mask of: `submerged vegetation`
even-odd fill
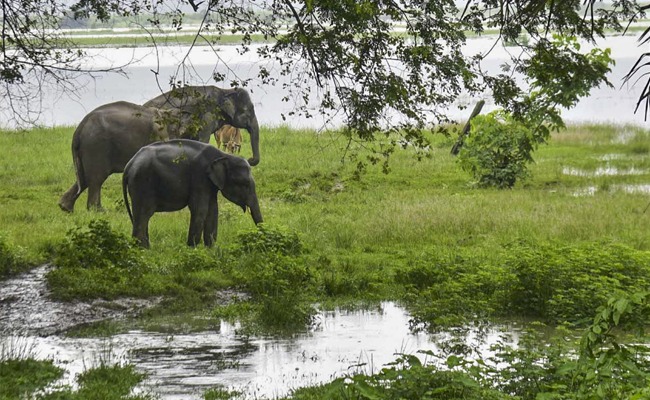
[[[639,128],[611,126],[575,126],[551,136],[535,153],[535,162],[526,164],[527,180],[515,179],[510,189],[476,188],[474,179],[449,152],[455,138],[432,135],[430,153],[420,161],[410,146],[391,155],[389,175],[371,166],[359,171],[353,151],[343,163],[340,150],[349,143],[336,132],[297,131],[281,127],[263,129],[261,136],[264,161],[253,169],[265,223],[257,227],[238,207],[220,198],[219,234],[215,248],[185,247],[190,212],[158,213],[150,220],[151,250],[140,250],[130,238],[131,225],[123,205],[119,175],[110,177],[103,190],[105,213],[88,212],[81,202],[72,215],[59,211],[56,201],[75,179],[69,149],[72,127],[0,133],[0,146],[12,149],[0,161],[0,277],[13,276],[45,261],[55,266],[46,276],[53,298],[65,301],[109,300],[124,297],[163,297],[163,302],[132,320],[103,322],[70,334],[109,334],[132,328],[179,330],[201,330],[211,320],[238,320],[244,333],[286,333],[309,328],[317,308],[396,299],[412,313],[412,328],[435,332],[464,326],[483,327],[492,321],[515,318],[538,321],[558,330],[548,338],[536,329],[520,339],[516,348],[500,342],[492,359],[478,359],[456,347],[447,354],[405,355],[381,371],[341,378],[327,385],[297,391],[293,398],[498,398],[586,398],[585,393],[603,393],[591,398],[620,398],[647,395],[647,352],[643,335],[635,338],[631,347],[623,334],[642,334],[648,315],[648,289],[650,285],[650,237],[648,233],[648,181],[650,177],[650,133]],[[40,365],[48,379],[6,389],[34,393],[58,378],[58,369],[47,362]],[[202,316],[195,325],[169,323],[188,314]],[[7,359],[0,361],[0,372],[25,368]],[[238,394],[214,389],[205,398],[231,398]],[[230,293],[226,302],[215,294]]]

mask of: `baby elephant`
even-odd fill
[[[165,142],[157,142],[141,148],[126,165],[122,182],[124,199],[128,213],[133,225],[133,235],[143,247],[149,247],[148,222],[155,212],[177,211],[188,205],[191,217],[187,243],[191,247],[199,244],[202,234],[204,243],[209,248],[215,241],[217,236],[218,218],[217,192],[220,191],[226,199],[240,206],[243,210],[250,209],[253,220],[256,224],[263,222],[250,165],[245,159],[225,153],[208,144],[190,140],[179,139]],[[129,204],[128,194],[132,198],[133,213]]]
[[[227,125],[223,125],[219,130],[214,133],[215,138],[217,147],[218,149],[223,144],[225,150],[231,153],[239,153],[241,147],[242,137],[240,131],[240,129],[233,126]]]

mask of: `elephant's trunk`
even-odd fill
[[[254,166],[258,164],[260,160],[259,145],[259,127],[258,122],[255,116],[251,122],[251,123],[247,129],[249,132],[251,139],[251,145],[253,154],[252,158],[249,158],[248,161],[251,166]],[[261,220],[261,214],[260,217]]]
[[[263,220],[258,200],[256,196],[254,196],[252,200],[252,201],[249,202],[249,207],[253,221],[257,224],[263,223]]]

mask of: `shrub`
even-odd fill
[[[243,265],[234,272],[236,278],[246,289],[251,295],[253,300],[261,306],[259,318],[265,328],[273,330],[287,330],[304,327],[311,324],[315,312],[310,295],[313,289],[315,280],[310,268],[304,264],[304,260],[274,254],[248,258]]]
[[[495,111],[487,115],[479,115],[472,119],[470,134],[465,140],[458,157],[458,161],[462,169],[471,173],[480,187],[512,188],[518,180],[522,180],[528,177],[527,164],[533,161],[532,154],[536,146],[531,130],[522,123],[514,120],[510,115],[502,111]]]
[[[247,231],[238,235],[239,248],[239,252],[246,253],[254,253],[256,252],[270,254],[278,254],[288,256],[296,256],[302,253],[304,249],[302,242],[296,232],[290,232],[286,229],[282,228],[272,228],[264,224],[259,224],[256,229]]]
[[[120,233],[113,231],[106,220],[92,220],[89,224],[88,229],[77,227],[69,231],[65,240],[55,250],[55,265],[64,268],[115,268],[127,270],[137,268],[140,264],[140,258],[135,248],[135,242],[130,238]]]
[[[594,243],[571,246],[554,244],[532,245],[525,243],[518,243],[507,248],[506,267],[516,276],[516,284],[511,287],[510,309],[528,317],[539,318],[552,323],[559,323],[564,321],[579,322],[589,319],[595,312],[614,292],[622,290],[639,291],[650,287],[650,253],[635,250],[621,244]]]
[[[145,267],[136,244],[132,239],[120,233],[113,231],[107,221],[101,220],[92,220],[87,229],[78,227],[69,231],[63,242],[54,248],[54,264],[58,267],[47,274],[48,283],[54,297],[61,300],[105,298],[111,299],[126,295],[134,295],[139,297],[148,296],[147,284],[142,278]]]

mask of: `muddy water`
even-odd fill
[[[38,358],[51,358],[68,371],[64,384],[73,384],[75,375],[96,364],[101,360],[115,362],[131,362],[150,376],[141,390],[150,391],[166,399],[199,398],[204,391],[220,385],[244,391],[248,398],[273,397],[286,394],[293,388],[324,382],[358,370],[369,371],[376,370],[394,359],[397,352],[415,352],[420,349],[434,349],[434,345],[425,334],[412,335],[408,330],[408,315],[393,303],[383,303],[380,310],[359,312],[334,311],[320,314],[320,327],[308,333],[281,339],[240,336],[233,325],[222,323],[218,331],[169,336],[165,334],[137,331],[102,339],[78,339],[53,336],[45,338],[34,337],[10,338],[13,343],[23,341]]]
[[[190,334],[172,335],[141,331],[134,331],[105,338],[67,338],[56,334],[79,323],[108,318],[119,318],[136,312],[147,305],[130,300],[122,300],[122,308],[102,303],[59,303],[48,300],[44,277],[50,267],[43,266],[17,278],[3,282],[0,286],[0,349],[19,352],[41,359],[51,359],[67,372],[60,384],[74,385],[77,374],[102,362],[114,363],[130,362],[149,377],[139,390],[154,393],[165,399],[199,399],[204,391],[217,386],[243,391],[247,398],[271,398],[289,393],[291,389],[325,382],[357,371],[372,372],[394,360],[396,353],[414,353],[420,350],[435,350],[436,346],[427,334],[412,334],[408,328],[409,315],[395,303],[385,302],[373,310],[351,312],[340,310],[319,313],[317,326],[309,332],[286,338],[250,337],[240,335],[236,326],[222,321],[216,330]],[[494,338],[481,345],[485,351]]]

